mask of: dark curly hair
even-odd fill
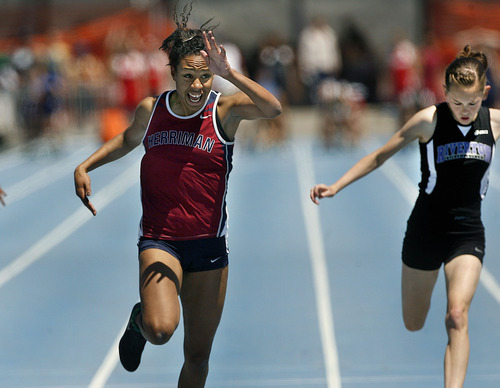
[[[478,82],[480,87],[484,87],[487,81],[486,76],[486,72],[488,68],[488,63],[486,55],[482,52],[473,50],[470,45],[466,45],[462,51],[457,56],[453,62],[446,68],[445,77],[445,81],[446,89],[448,89],[453,85],[459,85],[469,87]]]
[[[194,1],[184,6],[180,16],[177,12],[177,1],[175,4],[173,13],[174,15],[174,21],[177,25],[177,29],[163,41],[160,50],[164,51],[169,57],[169,65],[175,69],[182,58],[192,54],[199,54],[200,51],[205,49],[203,38],[203,31],[207,32],[218,26],[212,26],[206,27],[212,20],[212,18],[206,22],[198,29],[193,29],[187,28],[187,23],[192,10]]]

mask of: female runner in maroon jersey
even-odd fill
[[[142,143],[146,151],[141,164],[141,196],[143,208],[139,237],[140,292],[141,301],[133,307],[128,326],[120,342],[119,350],[121,363],[129,371],[137,370],[146,341],[159,345],[168,342],[179,323],[182,303],[184,326],[184,362],[177,386],[187,388],[204,387],[208,371],[208,363],[213,340],[221,317],[226,292],[228,256],[226,244],[226,199],[227,181],[231,166],[234,137],[240,122],[245,119],[274,118],[282,112],[280,102],[267,90],[230,67],[223,47],[217,44],[213,33],[202,28],[193,30],[186,27],[189,12],[185,9],[178,19],[176,15],[177,30],[164,41],[161,49],[168,54],[173,78],[176,88],[157,97],[146,97],[138,106],[132,123],[125,131],[107,142],[74,170],[76,194],[95,216],[96,210],[90,201],[91,187],[88,172],[123,156]],[[234,95],[224,96],[211,90],[214,75],[221,76],[241,90]]]
[[[447,308],[445,323],[448,336],[444,366],[445,387],[450,388],[462,387],[465,379],[469,356],[468,311],[479,281],[485,247],[484,228],[481,219],[481,203],[488,185],[488,175],[496,141],[500,136],[500,110],[482,106],[490,88],[486,81],[487,59],[484,54],[473,50],[468,44],[446,69],[445,86],[446,102],[426,108],[417,113],[382,147],[360,160],[336,182],[329,186],[322,184],[315,185],[310,191],[310,199],[318,205],[321,198],[332,197],[347,186],[381,166],[384,162],[412,141],[419,140],[422,176],[419,195],[409,219],[402,251],[402,307],[405,326],[410,331],[420,330],[424,325],[430,305],[432,292],[436,282],[440,268],[444,266],[447,296]]]

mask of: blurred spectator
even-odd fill
[[[258,63],[254,76],[257,81],[262,84],[277,97],[282,99],[286,99],[286,93],[288,81],[288,71],[294,62],[295,54],[291,46],[277,33],[270,33],[262,39],[259,46],[255,63]]]
[[[436,102],[444,100],[444,90],[442,84],[442,80],[444,75],[445,63],[440,50],[434,38],[431,34],[427,34],[424,45],[422,46],[420,54],[422,62],[422,72],[421,77],[423,89],[432,95]],[[429,105],[428,103],[423,106]]]
[[[283,142],[286,136],[285,132],[284,123],[286,119],[287,94],[290,70],[294,63],[295,58],[295,54],[291,46],[287,44],[280,34],[273,32],[265,36],[260,43],[256,53],[256,57],[252,62],[257,64],[253,78],[279,99],[284,109],[281,115],[273,119],[261,120],[260,125],[260,129],[257,133],[255,141],[260,148],[266,148]]]
[[[351,83],[347,81],[340,81],[333,78],[322,80],[318,88],[318,96],[321,113],[321,126],[320,131],[323,146],[328,149],[334,146],[355,146],[359,141],[361,134],[359,119],[365,104],[365,87],[359,83]]]
[[[27,142],[31,142],[37,139],[42,133],[42,128],[41,113],[39,107],[39,103],[42,90],[42,82],[43,70],[40,64],[32,63],[29,68],[24,68],[19,72],[20,80],[17,96],[16,104],[18,119],[22,132],[23,140]]]
[[[418,49],[416,45],[408,39],[403,37],[397,37],[390,55],[390,62],[389,64],[392,77],[394,95],[397,99],[403,94],[416,89],[420,88],[419,71],[419,62]]]
[[[34,64],[35,60],[35,56],[33,51],[30,45],[28,37],[24,37],[22,43],[16,48],[12,54],[12,63],[16,70],[21,74],[25,74],[31,69]]]
[[[118,40],[117,44],[110,58],[110,65],[114,74],[118,79],[120,89],[119,91],[122,106],[130,113],[134,111],[138,103],[146,94],[145,85],[142,81],[146,78],[147,72],[147,68],[144,54],[141,50],[142,42],[138,31],[133,30],[121,30],[121,40]]]
[[[74,45],[72,64],[68,70],[69,104],[72,116],[74,120],[74,125],[80,130],[88,130],[95,128],[97,121],[96,108],[98,105],[98,101],[105,89],[109,89],[109,85],[104,82],[107,78],[107,72],[103,61],[92,52],[90,47],[85,41],[80,41]]]
[[[165,66],[165,54],[158,49],[161,45],[161,40],[151,34],[150,34],[145,37],[142,47],[144,48],[144,54],[143,52],[145,62],[147,82],[148,87],[144,94],[149,95],[159,95],[164,90],[170,88],[168,82],[172,83],[173,82],[170,75]]]
[[[324,79],[330,77],[337,77],[341,70],[341,55],[337,35],[336,33],[323,17],[317,16],[300,32],[297,50],[299,67],[302,80],[307,90],[310,103],[317,103],[317,98],[316,94],[319,83]]]
[[[68,73],[72,65],[72,59],[71,46],[62,39],[62,34],[58,31],[53,31],[50,35],[48,44],[38,55],[37,61],[42,64],[43,72],[41,76],[41,84],[42,86],[39,103],[39,108],[41,117],[42,135],[49,140],[50,151],[57,152],[59,148],[61,138],[67,130],[68,122],[67,88],[68,78]]]
[[[60,31],[53,31],[49,38],[49,44],[46,50],[46,62],[50,63],[53,66],[64,76],[66,71],[69,67],[72,59],[71,45],[65,42]]]
[[[498,82],[500,73],[499,60],[497,49],[487,44],[478,44],[477,46],[478,50],[484,52],[487,57],[489,65],[486,74],[488,83],[491,87],[488,93],[488,95],[485,101],[483,101],[483,105],[493,108],[497,108],[498,104]]]
[[[41,131],[41,125],[39,125],[39,114],[37,100],[38,100],[37,91],[35,86],[38,82],[35,61],[35,55],[28,36],[23,36],[21,44],[13,50],[11,57],[12,64],[18,75],[18,84],[15,93],[15,101],[17,122],[22,132],[22,139],[26,141],[38,136]]]
[[[58,147],[56,143],[58,139],[57,138],[61,131],[63,123],[60,119],[63,106],[63,83],[61,75],[54,64],[47,64],[41,77],[41,90],[38,103],[39,107],[38,107],[40,114],[42,135],[50,138],[51,142],[52,151],[56,151]]]
[[[15,93],[18,89],[19,85],[19,76],[12,64],[11,59],[4,53],[0,53],[0,147],[7,142],[7,138],[14,133],[16,125],[16,120]]]
[[[375,55],[362,31],[356,25],[353,21],[348,20],[343,29],[339,39],[341,51],[342,63],[340,78],[352,83],[360,83],[365,87],[366,97],[366,101],[372,103],[378,101],[377,92],[378,67]]]
[[[398,109],[399,121],[400,126],[407,122],[416,112],[424,107],[435,103],[435,97],[432,92],[422,87],[421,72],[421,61],[420,52],[417,46],[403,34],[399,34],[392,49],[390,56],[389,68],[391,76],[393,91],[393,99]]]

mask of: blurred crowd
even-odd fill
[[[444,67],[448,60],[430,35],[423,44],[417,44],[403,35],[395,37],[394,43],[386,53],[376,53],[365,33],[353,22],[348,20],[336,30],[321,17],[314,17],[300,33],[296,44],[289,43],[277,32],[270,32],[264,35],[252,52],[242,52],[234,42],[224,42],[232,66],[252,77],[280,98],[284,106],[312,106],[321,112],[321,126],[318,130],[326,147],[355,145],[361,136],[359,118],[368,105],[391,104],[397,114],[401,124],[417,110],[443,99],[442,84]],[[22,42],[0,53],[0,145],[5,145],[13,139],[29,146],[42,136],[57,148],[58,140],[69,131],[96,132],[103,142],[125,128],[137,103],[146,95],[155,95],[172,86],[166,57],[158,49],[162,40],[150,34],[142,35],[132,27],[110,31],[102,44],[103,50],[97,54],[84,40],[70,45],[55,31],[42,42],[25,37]],[[267,146],[282,143],[287,138],[286,123],[286,109],[284,114],[273,120],[263,120],[253,140],[256,145]],[[235,92],[230,86],[218,80],[213,87],[227,93]],[[495,105],[496,92],[493,86],[488,104]],[[497,76],[493,71],[488,79],[494,87]],[[490,50],[491,62],[496,63],[496,50]]]
[[[12,138],[29,146],[34,144],[39,138],[49,139],[51,144],[56,148],[60,137],[69,131],[96,131],[104,142],[125,128],[136,105],[144,96],[157,94],[168,86],[169,80],[165,65],[167,61],[164,55],[158,49],[161,43],[152,35],[142,36],[133,29],[111,30],[103,44],[105,52],[99,55],[93,51],[91,46],[84,41],[70,45],[56,32],[45,42],[36,41],[26,37],[21,44],[14,47],[8,52],[0,52],[0,142],[5,142]]]

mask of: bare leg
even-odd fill
[[[178,388],[199,388],[204,387],[209,367],[209,358],[214,337],[221,318],[226,292],[228,272],[228,267],[222,269],[185,274],[181,294],[181,300],[183,308],[184,328],[185,328],[184,347],[185,361],[179,379]]]
[[[469,357],[468,312],[479,281],[482,266],[480,261],[475,256],[469,255],[463,255],[454,259],[445,266],[446,283],[448,303],[445,323],[448,336],[448,342],[445,355],[445,388],[459,388],[463,387],[467,370]]]
[[[422,329],[424,325],[430,306],[432,293],[439,273],[439,269],[430,271],[415,269],[409,267],[403,263],[402,274],[402,302],[403,318],[406,328],[411,331],[416,331]]]
[[[142,313],[137,316],[137,323],[140,328],[143,335],[150,343],[157,345],[161,345],[167,342],[173,334],[179,323],[180,317],[180,308],[178,295],[182,284],[182,269],[178,260],[163,250],[155,249],[147,249],[140,254],[140,290]]]

